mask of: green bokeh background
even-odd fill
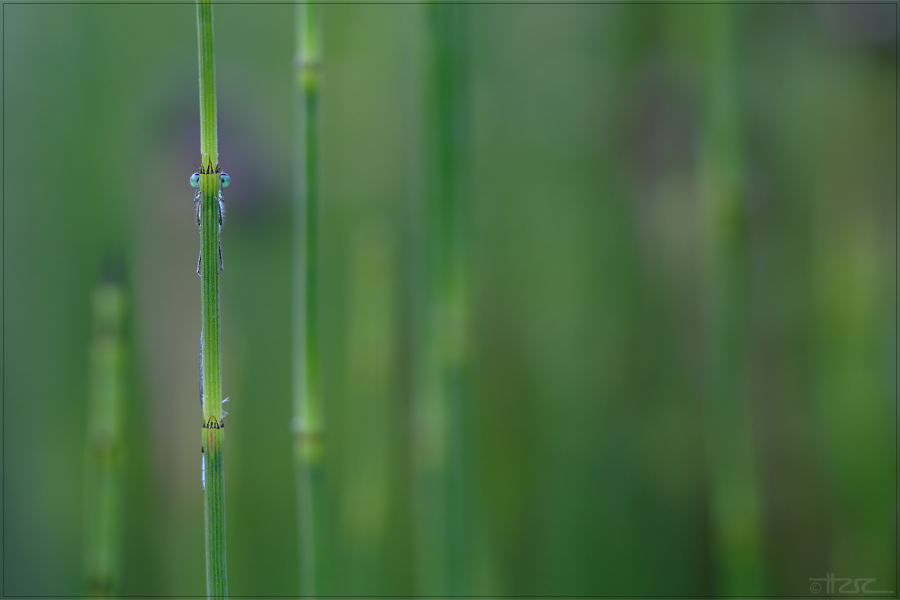
[[[489,595],[807,595],[816,576],[877,578],[871,589],[896,590],[896,7],[892,5],[493,5],[469,6],[471,181],[469,228],[471,327],[467,483],[467,593]],[[195,270],[199,244],[188,178],[199,162],[196,18],[193,5],[4,4],[3,13],[3,591],[6,596],[81,595],[91,298],[105,255],[124,256],[130,296],[128,396],[125,400],[122,595],[205,594],[197,390],[199,283]],[[413,277],[424,177],[425,6],[359,4],[324,7],[321,373],[328,423],[333,594],[397,595],[417,594],[412,513]],[[220,165],[229,173],[221,296],[224,393],[230,396],[226,464],[230,593],[234,595],[297,595],[297,529],[292,455],[290,347],[294,8],[289,5],[216,4]],[[742,550],[716,542],[716,491],[758,491],[761,587],[745,588],[722,566]],[[729,218],[709,208],[731,189],[740,199]],[[714,472],[734,473],[734,481],[716,488]]]

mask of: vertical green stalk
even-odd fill
[[[99,284],[93,295],[93,312],[94,332],[90,355],[91,369],[91,389],[86,469],[85,570],[87,594],[93,596],[108,596],[115,592],[119,573],[121,473],[121,426],[123,419],[123,370],[125,354],[123,328],[126,301],[123,288],[117,277],[109,275]]]
[[[203,414],[202,437],[206,547],[207,594],[209,598],[223,598],[227,596],[224,466],[224,423],[220,355],[218,288],[220,247],[219,243],[220,209],[219,205],[220,171],[218,163],[213,20],[211,0],[198,0],[197,9],[200,86],[201,162],[198,186],[200,190],[201,278],[201,364],[202,394],[201,399]]]
[[[436,3],[427,6],[431,43],[426,95],[426,126],[428,162],[426,179],[424,305],[421,349],[424,355],[418,395],[418,527],[419,585],[421,593],[463,595],[466,589],[465,566],[466,525],[464,515],[465,431],[465,385],[467,366],[467,289],[468,279],[466,255],[468,114],[466,5]]]
[[[312,2],[297,5],[296,40],[296,137],[294,250],[294,361],[293,428],[295,439],[294,449],[297,479],[301,590],[303,596],[322,595],[324,574],[324,485],[323,462],[325,450],[323,412],[319,388],[317,315],[318,311],[318,162],[319,158],[318,121],[319,85],[321,62],[321,7]]]
[[[710,66],[709,93],[702,168],[709,246],[706,254],[709,258],[708,362],[706,440],[710,482],[713,552],[716,562],[719,593],[729,595],[756,595],[764,593],[763,584],[761,503],[758,479],[752,409],[750,359],[750,257],[743,163],[738,81],[738,30],[734,22],[736,6],[717,5],[708,7],[711,12]]]
[[[380,595],[390,588],[392,559],[404,537],[391,527],[391,514],[400,499],[396,493],[399,481],[394,461],[399,437],[395,428],[396,320],[396,259],[391,226],[379,220],[353,231],[348,284],[348,325],[347,356],[348,396],[353,399],[353,416],[342,436],[342,450],[354,458],[341,472],[341,489],[352,490],[339,505],[340,538],[343,542],[341,568],[354,574],[351,581],[342,582],[342,593]]]

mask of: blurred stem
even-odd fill
[[[106,596],[114,594],[119,573],[121,473],[121,429],[123,405],[123,368],[125,355],[123,328],[126,301],[123,287],[117,277],[109,276],[94,290],[93,301],[94,334],[91,349],[91,386],[87,457],[86,462],[86,515],[85,570],[87,594],[93,596]]]
[[[734,25],[736,5],[712,5],[709,91],[702,178],[704,184],[708,230],[709,283],[708,340],[709,374],[707,392],[706,439],[710,481],[713,552],[717,565],[719,593],[733,595],[764,594],[763,585],[761,513],[750,385],[750,260],[741,128],[737,29]]]
[[[348,347],[347,365],[349,397],[354,398],[353,408],[354,418],[349,422],[343,438],[346,444],[343,448],[347,455],[357,457],[343,470],[341,489],[354,490],[341,504],[341,538],[345,542],[342,567],[355,574],[351,581],[344,582],[349,594],[382,595],[388,581],[397,541],[402,539],[390,525],[390,513],[402,498],[398,491],[397,471],[392,460],[396,455],[395,445],[401,438],[395,428],[394,377],[396,370],[396,287],[397,279],[393,229],[383,220],[375,220],[353,230],[348,284]]]
[[[317,291],[318,287],[318,159],[319,153],[318,130],[318,111],[321,58],[321,9],[317,4],[306,3],[297,5],[296,42],[296,160],[294,252],[294,415],[293,419],[299,519],[301,594],[306,597],[322,594],[324,574],[323,526],[324,512],[324,485],[323,462],[325,449],[323,414],[318,383]]]
[[[422,346],[424,357],[416,408],[418,421],[418,505],[419,583],[428,594],[463,595],[466,588],[464,545],[466,538],[463,502],[465,405],[467,296],[466,237],[468,174],[466,167],[468,144],[468,111],[466,5],[434,3],[427,6],[432,44],[426,94],[427,148],[429,152],[425,209],[424,340]]]
[[[224,420],[221,377],[218,292],[219,265],[219,210],[220,174],[218,162],[213,19],[211,0],[198,0],[197,11],[200,84],[201,163],[199,186],[201,194],[200,206],[201,262],[201,358],[203,427],[202,432],[202,451],[204,455],[204,496],[205,514],[207,595],[211,598],[223,598],[227,596],[224,465]]]

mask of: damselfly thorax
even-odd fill
[[[230,178],[227,173],[220,173],[219,184],[217,192],[217,201],[219,230],[217,233],[219,236],[224,219],[225,207],[223,193],[223,189],[227,188],[230,184]],[[200,177],[200,173],[196,172],[190,178],[190,185],[196,189],[194,200],[197,224],[199,229],[201,223],[201,189],[199,185]],[[219,260],[219,274],[223,270],[224,266],[222,255],[221,240],[219,240],[218,248]],[[202,250],[198,258],[197,275],[201,275]]]

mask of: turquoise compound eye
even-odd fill
[[[221,186],[223,189],[228,187],[230,185],[231,179],[229,175],[225,173],[221,173],[220,178]]]
[[[198,186],[200,177],[198,172],[193,173],[190,178],[190,183],[191,187],[195,188]]]

